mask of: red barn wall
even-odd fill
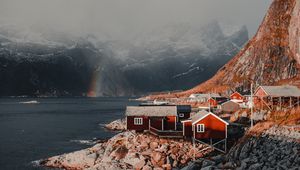
[[[192,137],[193,135],[192,126],[192,122],[184,122],[183,127],[184,125],[184,136],[187,137]]]
[[[194,125],[195,137],[197,139],[206,139],[210,138],[217,139],[222,139],[226,137],[226,124],[220,120],[215,117],[216,116],[209,115],[208,116],[198,122]],[[204,124],[205,128],[205,130],[203,133],[197,132],[197,124]]]
[[[176,116],[168,116],[167,118],[166,116],[166,121],[164,123],[164,130],[175,130],[176,122]]]
[[[145,116],[127,116],[127,129],[130,130],[142,131],[150,129],[149,128],[149,118]],[[141,125],[134,125],[134,118],[143,118],[143,124]]]
[[[244,97],[238,93],[236,92],[234,93],[229,97],[232,99],[240,100],[244,100]]]
[[[255,96],[257,96],[262,97],[267,96],[267,95],[261,87],[256,91]]]
[[[162,130],[162,119],[164,118],[150,118],[150,123],[151,127],[153,127],[159,130]]]
[[[210,106],[212,107],[216,107],[218,103],[217,102],[217,101],[213,99],[209,99]]]

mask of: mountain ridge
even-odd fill
[[[256,34],[244,47],[241,51],[226,64],[210,79],[189,90],[179,93],[167,95],[148,96],[151,98],[182,97],[186,97],[192,93],[211,92],[229,93],[236,90],[243,91],[249,91],[251,82],[256,87],[260,85],[293,84],[292,85],[300,86],[300,78],[299,71],[300,60],[299,56],[300,52],[299,46],[300,12],[300,1],[294,0],[274,0],[267,12]]]
[[[196,85],[210,77],[225,63],[236,54],[248,39],[248,31],[244,26],[225,35],[219,23],[215,21],[208,25],[200,27],[184,24],[177,24],[165,27],[162,33],[160,28],[137,39],[133,42],[122,42],[98,39],[95,35],[90,34],[85,37],[75,36],[54,31],[34,32],[36,30],[13,28],[9,25],[0,26],[0,96],[94,96],[132,96],[144,94],[156,91],[187,89]]]

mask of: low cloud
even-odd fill
[[[89,33],[113,36],[117,38],[127,38],[133,35],[137,32],[145,31],[168,24],[176,22],[186,22],[196,24],[204,23],[213,20],[217,20],[238,25],[246,25],[250,31],[250,35],[254,34],[265,14],[267,9],[272,0],[218,0],[1,0],[0,5],[0,25],[4,23],[29,25],[33,27],[41,27],[58,30],[64,32],[79,34],[85,34]]]

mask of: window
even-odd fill
[[[197,124],[197,132],[199,132],[203,133],[205,130],[204,124]]]
[[[181,113],[180,112],[179,117],[183,118],[185,116],[183,115],[185,114]]]
[[[142,125],[143,123],[143,119],[141,118],[134,118],[134,125]]]

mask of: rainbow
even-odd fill
[[[98,89],[99,91],[98,86],[98,80],[99,76],[98,73],[100,72],[96,71],[94,72],[93,72],[91,80],[89,87],[89,89],[87,93],[87,96],[90,97],[97,97],[98,95]]]

